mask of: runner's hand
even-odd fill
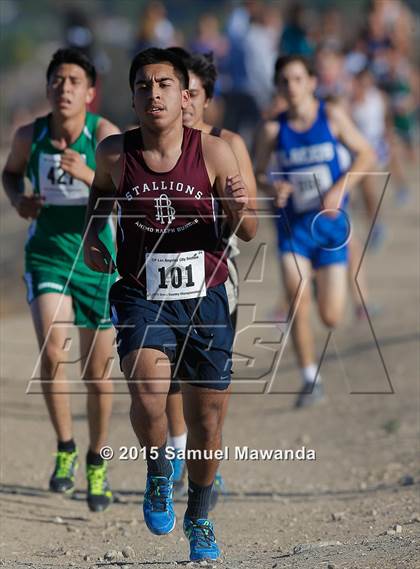
[[[91,269],[97,272],[106,273],[110,274],[116,271],[116,266],[107,248],[98,237],[94,242],[90,239],[86,240],[83,247],[85,264]]]
[[[279,209],[285,206],[290,195],[293,191],[293,185],[287,181],[281,180],[276,180],[272,183],[276,191],[275,200],[275,204]]]
[[[13,205],[17,211],[20,217],[26,219],[30,218],[33,219],[37,218],[41,210],[42,206],[45,201],[43,197],[38,194],[34,194],[27,196],[23,194],[17,198]]]
[[[228,176],[226,179],[225,192],[225,196],[229,199],[228,203],[228,207],[232,210],[239,211],[243,209],[247,206],[249,199],[247,190],[243,181],[240,175],[233,176]]]
[[[67,148],[64,151],[61,157],[61,168],[67,173],[73,177],[86,183],[90,185],[93,179],[93,172],[86,164],[81,154],[71,149]]]

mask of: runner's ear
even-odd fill
[[[95,96],[96,92],[95,87],[89,87],[87,91],[86,98],[86,104],[90,104],[93,100]]]
[[[190,94],[188,89],[183,89],[181,92],[182,99],[181,101],[181,105],[182,109],[185,109],[188,105],[190,101]]]

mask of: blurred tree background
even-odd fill
[[[225,0],[168,0],[164,2],[147,2],[143,0],[36,0],[0,0],[0,56],[1,60],[0,143],[7,143],[13,129],[45,108],[45,70],[54,51],[68,42],[69,29],[73,26],[73,38],[82,43],[88,41],[91,53],[101,75],[99,111],[123,127],[132,121],[130,94],[127,80],[129,64],[136,47],[136,38],[144,23],[144,14],[150,4],[163,7],[166,19],[175,31],[173,43],[187,46],[196,32],[200,16],[206,13],[216,16],[223,33],[229,13],[243,4],[249,6],[252,2],[233,2]],[[315,21],[319,13],[331,8],[339,10],[347,32],[361,27],[370,0],[307,0],[299,3],[305,8],[309,20]],[[285,0],[273,2],[254,0],[254,4],[273,5],[283,17],[292,2]],[[416,9],[416,2],[406,2],[412,9]]]

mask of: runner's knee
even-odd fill
[[[331,328],[335,328],[339,323],[341,319],[341,311],[335,308],[327,306],[320,308],[320,316],[325,326]]]
[[[186,420],[189,432],[194,438],[199,439],[204,442],[209,442],[220,436],[222,428],[222,423],[223,409],[222,400],[220,397],[220,402],[216,402],[213,404],[207,405],[205,409],[200,410],[198,409],[191,413],[187,413]]]
[[[145,424],[161,420],[166,413],[166,398],[162,397],[151,396],[143,393],[143,397],[136,398],[132,398],[130,413],[131,417],[141,417]]]
[[[41,361],[43,372],[49,376],[49,379],[53,379],[58,366],[62,363],[64,363],[67,361],[65,353],[57,344],[47,343],[42,350],[41,357]]]
[[[85,376],[84,379],[86,387],[88,392],[97,395],[103,395],[112,393],[113,389],[113,385],[111,380],[106,378],[100,378],[92,376],[89,379],[89,376]]]

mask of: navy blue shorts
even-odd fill
[[[220,390],[226,390],[231,382],[233,330],[229,313],[229,306],[224,284],[208,288],[206,297],[184,300],[166,301],[157,301],[147,300],[145,289],[136,286],[128,279],[124,278],[114,283],[110,291],[110,303],[111,319],[117,331],[117,346],[120,362],[131,352],[143,348],[153,348],[161,351],[167,355],[172,365],[173,373],[178,380],[197,386]]]

